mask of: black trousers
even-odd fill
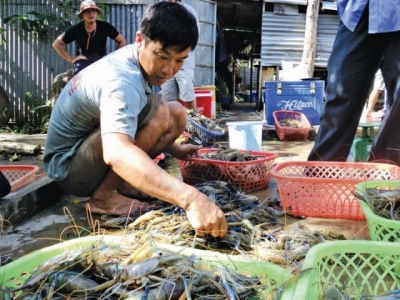
[[[11,186],[9,182],[2,172],[0,170],[0,198],[4,197],[5,196],[10,193],[11,189]]]
[[[380,66],[387,90],[387,100],[390,108],[385,115],[371,150],[369,161],[391,162],[400,166],[400,31],[386,33],[368,34],[368,10],[366,10],[353,33],[340,22],[336,37],[328,64],[328,73],[326,95],[326,103],[320,118],[320,126],[314,146],[307,160],[314,161],[318,160],[329,161],[346,161],[348,155],[357,130],[358,124],[375,74]]]

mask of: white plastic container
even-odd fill
[[[229,135],[229,145],[231,149],[246,150],[261,151],[262,141],[262,131],[263,121],[237,121],[235,122],[227,122],[228,129]]]

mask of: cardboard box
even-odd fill
[[[263,100],[265,117],[267,124],[274,125],[273,111],[278,110],[287,110],[298,111],[304,114],[308,119],[312,125],[320,125],[320,117],[323,107],[325,84],[323,80],[301,80],[299,81],[265,81],[264,84],[265,88]]]

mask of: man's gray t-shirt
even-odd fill
[[[109,133],[122,133],[134,138],[137,130],[139,113],[147,103],[147,98],[146,94],[152,92],[142,74],[137,58],[137,50],[135,44],[123,47],[91,65],[83,70],[71,79],[61,93],[52,112],[47,135],[47,139],[44,156],[44,164],[47,175],[54,180],[61,181],[68,175],[69,164],[77,148],[90,133],[100,125],[102,135]]]

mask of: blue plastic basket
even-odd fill
[[[200,140],[201,144],[201,145],[206,146],[212,144],[217,138],[221,138],[222,137],[226,134],[224,130],[212,131],[209,130],[188,116],[187,121],[186,131],[190,133],[191,135],[196,137]]]

